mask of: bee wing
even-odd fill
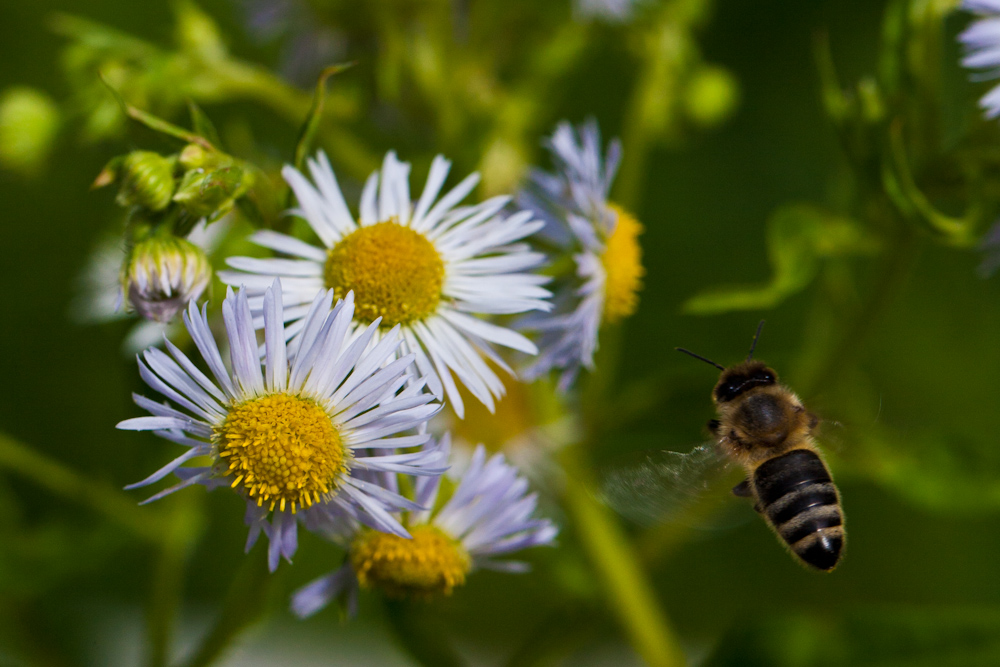
[[[731,511],[741,503],[733,503],[729,489],[740,478],[714,441],[697,446],[687,453],[664,451],[646,454],[643,463],[611,469],[605,476],[601,488],[601,499],[621,515],[641,525],[651,525],[657,523],[678,523],[700,528],[719,528],[741,522],[743,518],[734,522]]]

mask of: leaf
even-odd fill
[[[897,119],[889,127],[889,143],[891,162],[883,165],[882,175],[885,191],[904,215],[911,219],[923,224],[939,238],[952,245],[963,247],[972,246],[976,241],[975,230],[982,213],[982,202],[977,198],[972,200],[964,217],[958,218],[944,214],[935,207],[920,189],[915,180],[907,157],[901,122]]]
[[[216,128],[210,119],[205,113],[194,101],[189,99],[187,103],[192,121],[192,126],[196,133],[208,140],[212,144],[217,147],[221,147],[222,143]]]
[[[300,132],[295,150],[294,161],[295,168],[301,170],[315,138],[322,117],[326,94],[326,83],[330,77],[351,67],[356,63],[348,62],[327,67],[321,73],[317,82],[312,104],[306,120]]]
[[[847,665],[854,667],[934,667],[1000,664],[1000,608],[992,606],[978,607],[937,606],[928,608],[896,607],[871,607],[849,610],[840,614],[802,614],[747,620],[725,637],[713,656],[704,663],[707,667],[739,666],[744,667],[821,667]]]
[[[767,223],[767,250],[773,273],[771,281],[765,285],[711,288],[694,296],[684,304],[683,310],[688,313],[705,315],[740,310],[768,309],[776,306],[790,296],[803,290],[815,278],[823,258],[873,252],[877,248],[874,239],[853,219],[836,215],[810,204],[792,204],[779,209],[772,214]]]
[[[216,150],[212,143],[207,139],[149,113],[128,104],[120,94],[102,75],[101,79],[125,115],[153,130],[184,141],[197,144],[209,150]]]

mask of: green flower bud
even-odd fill
[[[169,322],[190,300],[196,300],[206,288],[212,276],[211,266],[203,250],[189,241],[178,237],[155,235],[142,240],[134,245],[123,267],[123,290],[129,305],[144,318],[160,322]]]
[[[60,123],[59,111],[56,105],[46,94],[30,88],[18,87],[9,89],[0,96],[0,165],[11,170],[29,174],[38,171],[44,163],[50,151]]]
[[[248,183],[241,168],[234,165],[211,170],[200,168],[191,170],[185,173],[173,200],[178,203],[191,215],[196,218],[207,217],[212,219],[217,218],[228,211],[233,206],[235,199],[246,191]]]
[[[699,125],[706,126],[715,125],[724,120],[734,109],[738,100],[738,84],[732,75],[722,67],[704,66],[694,72],[687,84],[684,99],[685,110],[689,118]]]
[[[119,174],[121,181],[121,188],[116,200],[122,207],[141,206],[153,211],[161,211],[169,205],[174,189],[174,163],[170,159],[153,152],[145,151],[136,151],[127,155],[123,160]]]
[[[192,143],[185,146],[179,155],[178,162],[185,170],[191,170],[201,168],[209,164],[212,158],[208,150],[197,144]]]

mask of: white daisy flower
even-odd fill
[[[522,573],[528,569],[527,563],[495,559],[529,547],[553,544],[558,528],[548,519],[534,517],[537,501],[535,494],[528,494],[528,481],[498,453],[487,460],[485,448],[478,446],[468,467],[446,502],[438,503],[441,478],[419,478],[415,486],[415,502],[430,509],[410,513],[405,523],[413,539],[408,540],[364,528],[351,518],[329,510],[324,518],[318,512],[308,518],[307,526],[343,545],[348,552],[345,564],[339,569],[308,584],[293,595],[292,611],[302,618],[311,615],[336,598],[343,599],[351,615],[356,608],[358,588],[375,588],[390,596],[430,597],[437,594],[449,595],[456,586],[463,585],[468,574],[479,568]],[[449,439],[447,434],[440,443],[440,450],[449,451]]]
[[[477,184],[478,174],[471,175],[438,199],[451,164],[441,156],[434,158],[424,191],[415,205],[411,200],[408,182],[410,164],[399,162],[393,152],[387,153],[382,169],[367,180],[360,201],[360,219],[347,208],[330,164],[323,152],[308,163],[314,184],[288,165],[282,172],[297,196],[300,208],[293,212],[307,221],[323,244],[321,248],[273,231],[260,231],[251,237],[256,243],[295,259],[230,258],[227,263],[237,271],[219,272],[224,283],[247,286],[257,327],[261,325],[262,292],[276,276],[282,277],[289,337],[303,330],[302,318],[317,293],[331,288],[339,298],[353,290],[356,302],[353,331],[362,330],[380,316],[382,325],[375,335],[375,341],[390,327],[399,326],[404,340],[403,351],[416,356],[416,364],[436,397],[447,396],[460,416],[464,407],[453,376],[491,410],[504,387],[487,360],[510,372],[492,346],[500,345],[534,355],[536,348],[525,336],[482,319],[478,315],[506,315],[548,309],[546,278],[525,272],[545,259],[520,242],[544,225],[525,210],[506,217],[500,212],[510,199],[502,195],[473,206],[458,206]]]
[[[576,267],[575,279],[567,282],[555,297],[556,307],[552,314],[526,318],[523,327],[542,332],[539,358],[524,374],[527,379],[534,379],[554,369],[562,369],[560,388],[567,389],[581,366],[592,369],[601,324],[618,322],[635,312],[644,272],[638,240],[642,227],[636,219],[607,198],[620,161],[621,147],[617,139],[611,142],[606,156],[602,160],[600,136],[596,122],[590,120],[577,131],[567,122],[561,123],[547,144],[559,171],[553,174],[535,170],[531,177],[535,191],[527,190],[520,197],[521,202],[549,222],[543,234],[573,255]]]
[[[964,0],[961,6],[965,10],[978,14],[981,18],[973,23],[959,35],[960,42],[965,46],[966,54],[961,63],[966,67],[987,70],[980,75],[985,79],[992,79],[1000,77],[1000,0]],[[1000,85],[993,88],[980,99],[979,104],[987,118],[992,119],[1000,116]]]
[[[420,428],[441,408],[408,373],[415,355],[393,359],[401,342],[398,326],[385,333],[374,347],[370,344],[380,323],[376,321],[356,337],[349,336],[355,305],[351,293],[331,310],[333,291],[323,291],[314,298],[302,320],[301,336],[296,351],[287,350],[280,281],[276,281],[263,295],[265,354],[262,368],[247,295],[230,291],[222,307],[230,351],[231,371],[227,370],[208,325],[206,309],[191,304],[183,320],[213,378],[204,373],[175,346],[166,340],[166,351],[151,347],[139,359],[140,375],[147,384],[183,410],[135,394],[135,402],[153,415],[125,420],[117,425],[119,429],[148,431],[187,447],[188,451],[130,489],[153,484],[173,472],[181,482],[148,498],[147,503],[196,483],[212,488],[228,484],[247,500],[248,551],[263,530],[270,539],[269,566],[274,571],[281,555],[290,560],[297,547],[296,513],[338,507],[366,525],[407,538],[409,534],[391,513],[419,508],[417,504],[364,478],[367,471],[439,476],[444,470],[433,447],[399,454],[396,449],[424,445],[430,436],[401,433]],[[210,466],[179,467],[200,455],[211,458]]]

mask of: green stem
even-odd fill
[[[202,495],[196,494],[179,494],[173,498],[170,504],[172,510],[169,515],[162,546],[159,550],[153,576],[149,607],[147,614],[147,633],[149,645],[149,655],[147,663],[150,667],[165,667],[169,662],[169,654],[178,610],[181,604],[184,575],[189,555],[201,534],[203,526],[200,509]]]
[[[465,663],[444,637],[444,629],[430,617],[426,608],[416,608],[423,602],[404,599],[395,599],[387,597],[384,600],[387,618],[399,644],[417,663],[426,667],[462,667]]]
[[[849,367],[853,357],[863,348],[862,344],[907,280],[918,257],[920,246],[918,235],[911,225],[902,222],[895,233],[887,242],[886,254],[868,296],[854,318],[850,319],[838,341],[804,378],[798,385],[804,396],[813,395],[821,386],[834,382],[842,371]]]
[[[625,534],[607,509],[596,501],[590,489],[588,468],[581,459],[582,455],[578,447],[569,446],[564,450],[563,461],[565,473],[564,499],[579,538],[609,597],[613,611],[624,628],[633,646],[646,662],[653,667],[679,667],[687,664],[677,638],[665,614],[652,594],[652,587],[641,568]]]
[[[161,513],[152,509],[139,506],[134,499],[108,485],[90,480],[7,435],[0,433],[0,467],[16,473],[32,481],[55,494],[85,505],[127,528],[138,536],[151,542],[159,543],[163,540],[165,521]]]
[[[204,667],[212,664],[232,643],[239,634],[259,618],[265,610],[271,579],[267,568],[266,559],[267,550],[258,548],[255,552],[246,556],[234,575],[218,618],[193,655],[187,662],[183,663],[184,667]]]

